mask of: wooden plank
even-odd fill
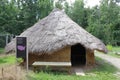
[[[69,72],[70,74],[71,72],[71,62],[41,62],[37,61],[32,64],[34,72],[41,70],[44,70],[47,66],[52,70],[65,71]]]
[[[71,62],[35,62],[31,65],[36,66],[71,66]]]

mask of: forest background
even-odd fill
[[[79,25],[95,36],[100,39],[107,45],[120,46],[120,4],[120,0],[101,0],[99,6],[97,5],[93,7],[85,7],[85,3],[86,4],[84,0],[75,0],[74,3],[70,3],[65,0],[57,0],[59,1],[53,0],[0,0],[0,34],[7,34],[18,35],[28,28],[35,24],[37,21],[45,17],[56,7],[65,11],[68,16]],[[5,42],[4,38],[0,38],[0,47],[4,47],[5,46],[4,43]]]

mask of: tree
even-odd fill
[[[18,26],[21,25],[19,28],[21,32],[20,33],[25,29],[33,25],[34,24],[40,19],[48,15],[53,8],[53,0],[18,0],[18,7],[20,11],[18,15],[19,17],[18,16],[18,20],[20,23],[19,22]]]
[[[55,2],[55,8],[58,8],[62,10],[63,8],[64,10],[64,7],[66,0],[57,0],[59,1],[54,0]]]
[[[94,35],[99,38],[103,40],[105,44],[107,44],[116,45],[120,40],[118,37],[118,35],[120,35],[119,31],[120,31],[118,27],[119,27],[119,21],[120,23],[119,18],[120,18],[119,16],[120,10],[119,12],[120,6],[118,6],[114,0],[102,0],[100,6],[97,6],[91,9],[91,12],[88,19],[88,26],[90,26],[86,29],[89,31]]]
[[[100,10],[98,6],[93,7],[91,10],[90,8],[88,19],[88,25],[87,30],[95,36],[104,41],[105,41],[104,38],[105,40],[104,35],[104,28],[101,24],[100,17],[101,19],[101,14]]]
[[[18,11],[16,7],[14,6],[15,2],[12,0],[10,2],[7,0],[1,0],[0,3],[0,32],[6,33],[5,32],[13,33],[15,30],[16,32],[15,28],[16,24],[17,20],[16,22],[17,11]]]
[[[120,6],[117,5],[115,1],[111,0],[103,0],[100,7],[101,11],[101,20],[102,24],[105,28],[105,32],[104,30],[105,34],[105,36],[106,40],[105,40],[107,44],[115,45],[116,44],[114,32],[116,28],[117,27],[119,27],[114,25],[116,25],[120,22],[118,22],[119,16],[119,8]]]
[[[1,20],[0,25],[0,31],[6,33],[6,32],[11,34],[15,34],[17,35],[24,31],[27,28],[33,25],[34,24],[40,19],[46,16],[50,13],[53,8],[53,0],[0,0],[0,22]]]
[[[87,24],[87,20],[86,16],[87,18],[87,13],[84,7],[84,3],[83,0],[75,0],[74,4],[69,8],[68,9],[68,4],[66,4],[66,8],[65,9],[67,13],[71,18],[72,20],[76,22],[76,23],[84,28],[86,28]]]

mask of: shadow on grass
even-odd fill
[[[67,76],[65,77],[69,76],[68,73],[69,72],[63,71],[50,70],[44,69],[46,70],[38,70],[37,72],[33,72],[26,76],[28,80],[37,80],[35,79],[42,80],[59,80],[60,77],[63,76],[63,77]],[[65,80],[64,79],[61,79],[60,80],[62,80]],[[66,80],[70,80],[69,79],[65,79]],[[54,78],[56,79],[53,79]]]
[[[55,70],[48,68],[50,69],[44,69],[40,70],[42,69],[36,71],[35,73],[42,73],[40,72],[47,74],[60,75],[68,75],[70,73],[68,71],[60,70]]]
[[[103,60],[100,58],[96,57],[95,60],[96,58],[96,66],[92,69],[90,70],[93,72],[97,72],[95,71],[100,72],[114,73],[118,71],[119,71],[116,67],[109,63],[104,60]]]

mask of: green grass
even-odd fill
[[[118,47],[112,47],[112,51],[108,52],[108,55],[115,57],[120,58],[120,55],[115,54],[118,52],[120,53],[120,46]]]
[[[3,54],[1,55],[0,56],[0,66],[4,65],[11,64],[15,63],[15,56],[11,55],[8,55],[4,54],[4,48],[0,48],[0,54]]]
[[[28,80],[120,80],[114,75],[113,74],[117,71],[118,71],[116,68],[103,60],[97,57],[96,60],[97,62],[95,63],[97,63],[95,67],[92,69],[85,71],[85,74],[87,75],[83,76],[78,76],[73,74],[69,75],[67,73],[57,72],[53,72],[47,71],[49,72],[44,72],[42,71],[37,73],[31,72],[27,75]]]
[[[117,55],[117,54],[113,52],[109,52],[108,55],[115,57],[120,58],[120,55]]]
[[[44,72],[42,71],[37,73],[31,72],[29,72],[27,76],[26,76],[28,80],[120,80],[113,74],[117,71],[118,71],[116,68],[103,60],[97,57],[96,58],[96,63],[97,63],[95,67],[93,69],[85,71],[85,74],[87,75],[83,76],[79,76],[72,74],[70,75],[64,72],[58,72],[44,71]],[[0,57],[0,66],[8,64],[14,64],[15,62],[15,56],[11,55],[6,56]],[[114,48],[114,50],[119,51],[119,48]]]
[[[0,54],[4,53],[4,48],[0,48]]]
[[[113,49],[113,51],[120,52],[120,46],[118,47],[113,47],[112,51]]]
[[[90,75],[83,76],[69,75],[61,75],[55,74],[57,75],[53,74],[50,74],[41,72],[37,74],[32,74],[31,78],[30,76],[29,79],[30,80],[118,80],[116,78],[111,75],[113,74],[109,74],[103,73],[105,74],[98,73],[95,75],[94,76]],[[105,77],[106,76],[108,77]]]
[[[14,64],[15,62],[15,56],[11,55],[7,55],[7,56],[0,57],[0,66],[10,64]]]
[[[47,71],[49,72],[45,71],[44,72],[42,71],[37,73],[31,72],[28,73],[27,78],[29,80],[120,80],[114,75],[112,74],[114,73],[118,70],[116,68],[106,62],[105,62],[101,59],[100,58],[96,58],[97,62],[98,63],[96,67],[95,67],[91,70],[86,72],[86,76],[77,76],[72,74],[70,75],[66,74],[68,73],[62,72],[64,73],[60,72],[55,72]],[[0,65],[10,64],[14,64],[15,62],[15,56],[11,55],[9,56],[0,57]]]
[[[96,57],[96,65],[93,69],[87,70],[85,72],[86,75],[85,76],[81,76],[73,75],[74,74],[69,75],[65,73],[61,73],[55,72],[57,73],[51,72],[43,72],[43,71],[36,73],[32,72],[27,75],[28,80],[119,80],[119,77],[114,75],[117,71],[120,71],[120,70],[119,70],[112,65],[105,61],[100,58]],[[114,47],[113,50],[115,51],[119,51],[119,48],[118,47]]]
[[[86,76],[82,76],[72,75],[67,75],[59,74],[49,73],[45,72],[47,73],[43,72],[38,72],[40,73],[32,73],[28,76],[28,80],[119,80],[115,77],[117,76],[115,76],[111,73],[103,72],[105,73],[100,72],[96,72],[92,74],[86,74]]]
[[[96,61],[96,66],[93,70],[92,68],[92,72],[97,72],[95,71],[100,72],[114,73],[117,71],[118,71],[118,69],[112,65],[102,59],[98,57],[95,57]]]

